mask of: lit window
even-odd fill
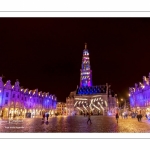
[[[10,96],[9,95],[8,91],[7,93],[6,91],[6,97]]]
[[[9,104],[8,103],[8,100],[5,100],[5,105]]]

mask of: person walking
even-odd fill
[[[90,124],[92,124],[90,117],[91,117],[91,114],[89,112],[88,116],[87,125],[90,120]]]
[[[140,115],[138,113],[137,116],[138,121],[140,121]]]
[[[116,119],[118,124],[118,122],[119,116],[117,112],[116,114]]]
[[[145,116],[147,120],[148,118],[147,113]]]
[[[49,113],[46,114],[47,121],[48,123]]]
[[[43,117],[42,119],[44,122],[45,118],[45,113],[43,113]]]
[[[9,115],[10,119],[11,117],[11,112]]]
[[[142,114],[140,112],[139,116],[139,120],[140,122],[142,118]]]

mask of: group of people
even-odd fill
[[[142,114],[140,113],[138,113],[137,116],[136,116],[138,121],[140,122],[142,118]],[[123,119],[128,118],[128,115],[126,113],[122,113],[122,117]],[[116,113],[116,117],[115,115],[117,122],[118,124],[119,115],[120,114]]]
[[[124,112],[120,115],[122,115],[122,119],[126,119],[125,118],[127,119],[128,118],[128,114],[125,112]],[[116,119],[118,124],[119,115],[117,111],[116,115]]]
[[[127,112],[123,112],[122,115],[122,119],[127,119],[128,117],[128,113]]]
[[[45,116],[47,119],[47,121],[48,123],[49,113],[44,113],[43,116],[42,120],[45,121]]]
[[[138,122],[139,120],[140,122],[142,118],[142,114],[141,113],[137,115]],[[89,112],[88,116],[87,125],[90,120],[90,124],[92,124],[90,117],[91,115]],[[117,112],[116,114],[115,118],[116,116],[116,118],[118,124],[119,115]],[[124,113],[123,118],[127,118],[128,117],[127,114]]]

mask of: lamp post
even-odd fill
[[[129,92],[128,97],[129,106],[128,104],[129,110],[131,110],[131,106],[130,99],[131,94]]]
[[[121,98],[121,102],[123,102],[123,98]],[[122,109],[122,104],[121,107]],[[124,108],[123,111],[124,113]]]
[[[121,99],[121,102],[123,102],[123,99]]]
[[[116,103],[118,103],[116,105],[119,110],[120,108],[120,103],[118,99]]]
[[[126,108],[126,99],[121,99],[122,103],[124,100],[124,111]]]
[[[120,114],[120,109],[118,108],[120,108],[119,104],[120,104],[118,100],[117,101],[117,110],[114,110],[118,112],[118,110]]]

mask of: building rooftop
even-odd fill
[[[85,87],[78,87],[76,91],[76,95],[90,95],[97,94],[106,93],[106,85],[100,85],[96,86],[92,86],[88,87],[89,86]]]

